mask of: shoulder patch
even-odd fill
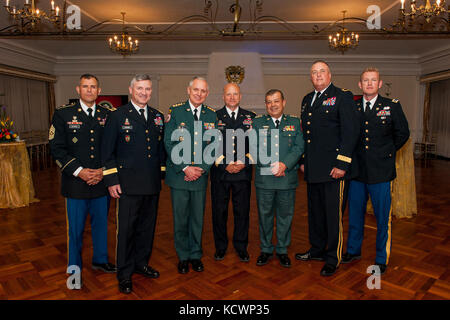
[[[100,104],[99,106],[112,112],[117,110],[118,109],[107,104],[102,105]]]
[[[392,99],[392,102],[397,103],[400,101],[397,99]]]
[[[58,110],[70,107],[75,106],[75,103],[70,103],[72,104],[68,104],[57,107],[55,108]]]

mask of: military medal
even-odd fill
[[[125,140],[127,143],[130,142],[130,135],[125,135]]]
[[[131,126],[129,121],[128,118],[126,118],[124,124],[123,126],[122,124],[122,130],[132,130],[133,128],[133,126]]]
[[[69,129],[80,129],[80,128],[82,124],[83,123],[78,121],[76,116],[73,116],[73,120],[71,122],[67,122],[68,126],[69,124]]]

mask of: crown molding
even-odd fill
[[[41,51],[32,49],[26,46],[21,45],[11,40],[0,39],[0,55],[2,58],[2,64],[14,67],[31,70],[43,73],[53,74],[53,68],[56,62],[56,58],[52,56]]]

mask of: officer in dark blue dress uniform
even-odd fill
[[[356,151],[356,162],[358,166],[358,176],[350,182],[349,197],[349,232],[347,244],[347,252],[343,255],[342,263],[347,263],[361,258],[361,249],[363,238],[365,212],[369,195],[372,202],[377,224],[376,253],[375,263],[383,274],[386,270],[391,250],[392,237],[391,230],[392,217],[391,202],[391,182],[396,176],[395,159],[396,153],[407,141],[409,137],[408,123],[398,99],[391,99],[380,96],[377,91],[383,86],[377,68],[368,68],[362,73],[359,85],[363,92],[363,98],[357,101],[357,109],[361,125],[361,132]]]
[[[132,80],[129,88],[131,100],[128,104],[118,108],[107,121],[105,129],[105,138],[102,145],[102,158],[104,179],[111,196],[117,199],[117,243],[116,256],[118,269],[117,274],[120,292],[128,294],[132,291],[132,276],[134,272],[150,278],[159,278],[159,272],[148,265],[151,254],[154,236],[162,174],[165,169],[165,162],[166,156],[163,143],[164,129],[164,117],[161,111],[149,107],[146,103],[150,100],[152,89],[151,78],[147,75],[137,75]]]
[[[230,83],[224,87],[224,97],[225,106],[216,112],[218,123],[218,128],[222,134],[222,153],[217,159],[216,163],[211,169],[211,192],[213,228],[216,251],[214,256],[216,260],[223,260],[228,246],[227,224],[228,212],[228,207],[231,192],[234,220],[233,245],[241,261],[245,262],[249,261],[249,255],[247,251],[248,241],[250,201],[251,190],[252,168],[251,156],[249,152],[248,137],[240,140],[237,135],[227,140],[227,132],[232,133],[238,132],[243,135],[246,131],[251,129],[255,113],[243,109],[239,105],[242,96],[238,84]],[[238,143],[244,143],[242,150],[238,147]]]
[[[355,173],[351,166],[353,159],[353,154],[359,135],[359,127],[352,92],[335,87],[331,82],[331,72],[328,65],[325,61],[315,61],[311,68],[311,79],[315,90],[304,97],[302,102],[301,121],[305,146],[305,151],[303,159],[305,178],[307,182],[309,236],[311,247],[308,252],[296,254],[296,259],[305,261],[312,260],[326,261],[320,273],[323,276],[330,276],[335,273],[341,261],[342,254],[343,236],[342,214],[345,206],[345,188],[346,180],[351,178]]]
[[[111,111],[107,107],[95,105],[95,101],[101,91],[98,80],[94,75],[86,74],[81,76],[79,85],[75,87],[81,99],[75,103],[57,108],[54,114],[49,132],[49,142],[51,153],[61,171],[61,191],[66,200],[66,209],[68,228],[68,273],[81,273],[82,261],[81,257],[84,227],[87,215],[91,214],[91,223],[93,243],[93,251],[92,268],[110,273],[116,271],[115,265],[108,263],[107,238],[107,190],[104,184],[100,155],[100,146],[103,135],[105,122]],[[81,289],[81,282],[70,283],[70,289]]]

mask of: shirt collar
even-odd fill
[[[189,103],[191,110],[192,114],[194,114],[194,110],[195,108],[193,104],[192,104],[190,100],[189,99]],[[201,111],[202,105],[201,105],[197,107],[198,113],[197,111],[197,115],[199,118]]]
[[[228,113],[231,118],[231,113],[234,112],[235,114],[235,116],[236,118],[239,111],[239,106],[233,111],[226,106],[227,113]]]
[[[331,81],[330,83],[327,87],[320,91],[320,95],[322,95],[324,91],[326,91],[331,84]],[[316,93],[319,91],[315,90],[315,94]]]
[[[274,121],[279,120],[279,124],[281,124],[281,121],[283,117],[283,114],[278,118],[271,117],[274,124],[276,125],[276,122]]]
[[[141,114],[139,110],[143,109],[137,105],[131,100],[131,102],[134,107],[140,116],[140,114]],[[144,110],[144,115],[148,114],[147,113],[147,104],[145,108],[143,108]]]
[[[84,112],[88,115],[89,115],[88,108],[89,108],[80,98],[80,104]],[[89,107],[93,109],[92,113],[92,117],[94,115],[96,110],[96,106],[95,101],[92,107]]]
[[[374,105],[378,96],[378,93],[374,98],[369,101],[370,103],[370,107],[371,109]],[[363,96],[363,103],[365,109],[366,103],[368,102]]]

